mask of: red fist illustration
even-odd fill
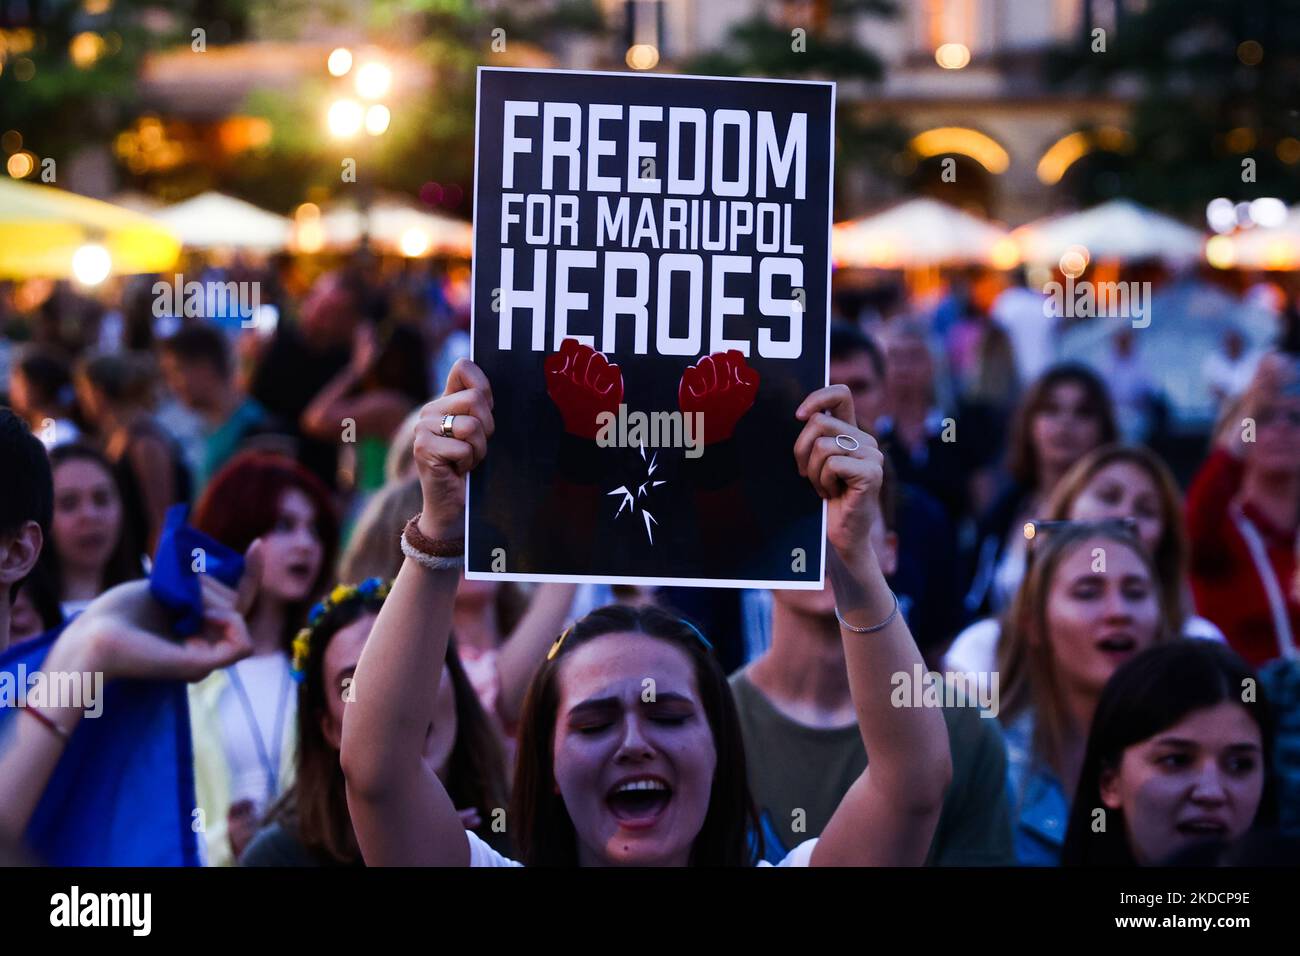
[[[566,431],[578,437],[595,439],[600,428],[596,417],[605,410],[616,415],[624,393],[623,377],[618,365],[609,363],[604,355],[572,338],[567,338],[562,343],[560,351],[547,357],[544,364],[548,394],[561,413]]]
[[[685,413],[703,412],[704,440],[705,445],[729,439],[737,423],[753,405],[761,377],[748,363],[740,351],[735,349],[706,356],[684,371],[679,387],[679,408]]]

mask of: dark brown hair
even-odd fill
[[[1243,687],[1256,685],[1257,677],[1247,664],[1227,646],[1211,641],[1187,638],[1144,650],[1118,668],[1104,687],[1093,718],[1078,788],[1074,798],[1062,856],[1062,865],[1090,865],[1131,866],[1136,864],[1122,810],[1109,811],[1107,825],[1101,832],[1092,830],[1092,816],[1100,802],[1102,774],[1118,770],[1126,750],[1173,727],[1190,714],[1228,702],[1241,706],[1260,729],[1264,786],[1251,829],[1274,825],[1277,812],[1273,762],[1274,716],[1261,686],[1255,688],[1257,696],[1250,702],[1243,701]]]
[[[542,663],[528,689],[522,708],[511,816],[522,861],[526,865],[575,866],[578,862],[576,831],[563,800],[556,791],[553,758],[560,694],[560,671],[565,657],[577,647],[601,635],[629,632],[643,634],[674,645],[690,659],[718,757],[705,819],[691,849],[691,865],[753,865],[763,851],[756,810],[749,790],[742,735],[730,687],[718,661],[693,625],[655,606],[611,605],[591,612],[568,631],[555,657]]]
[[[1076,384],[1084,391],[1084,410],[1097,421],[1099,429],[1099,446],[1115,442],[1118,434],[1112,402],[1106,385],[1092,370],[1078,363],[1063,363],[1051,367],[1030,385],[1017,407],[1010,430],[1007,470],[1016,481],[1029,486],[1036,485],[1040,476],[1040,464],[1033,441],[1033,421],[1046,407],[1054,390],[1062,384]]]
[[[124,582],[142,577],[143,569],[138,557],[142,549],[128,526],[128,517],[123,507],[117,538],[103,571],[102,590],[106,590]],[[72,443],[59,446],[49,452],[52,480],[61,465],[74,461],[86,461],[96,465],[107,475],[121,505],[123,495],[117,475],[108,461],[98,450],[86,445]],[[39,556],[38,562],[44,570],[48,584],[61,602],[63,594],[63,580],[62,565],[56,552],[52,532]],[[57,496],[54,505],[57,511]]]
[[[298,699],[296,776],[294,784],[267,813],[267,821],[274,820],[291,830],[309,851],[341,863],[360,863],[361,857],[352,828],[339,752],[325,740],[320,722],[328,713],[328,696],[340,690],[326,685],[324,658],[333,636],[366,614],[377,614],[384,600],[373,593],[359,594],[328,611],[313,628]],[[477,807],[486,825],[493,809],[507,805],[507,788],[504,753],[500,742],[462,666],[453,640],[448,643],[446,659],[454,697],[457,723],[456,738],[448,762],[444,785],[455,807]],[[495,844],[498,834],[480,832],[484,841]]]

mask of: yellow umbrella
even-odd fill
[[[173,266],[181,250],[178,241],[166,228],[142,214],[56,188],[0,177],[0,278],[79,278],[85,281],[98,281],[110,274],[133,274],[165,271]]]

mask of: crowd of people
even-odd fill
[[[0,422],[0,652],[45,640],[44,671],[101,673],[106,681],[188,682],[188,766],[202,822],[194,834],[206,865],[1132,865],[1300,861],[1300,359],[1286,309],[1272,350],[1248,357],[1231,328],[1229,357],[1210,370],[1218,421],[1192,474],[1139,441],[1122,412],[1136,401],[1123,376],[1054,354],[1055,340],[1024,318],[1043,298],[1016,283],[983,303],[956,284],[944,298],[848,317],[842,301],[829,333],[830,384],[803,399],[793,465],[827,503],[826,588],[771,591],[466,581],[462,562],[466,476],[486,457],[495,419],[491,382],[469,359],[464,270],[349,263],[311,277],[281,261],[206,273],[260,282],[275,323],[153,315],[141,279],[98,308],[62,286],[24,312],[12,287],[0,291],[9,377]],[[80,755],[81,709],[47,703],[0,725],[0,845],[20,854],[51,780]],[[174,505],[189,504],[188,525],[246,559],[237,587],[201,573],[202,632],[177,640],[151,601],[148,582]],[[931,707],[898,696],[899,676],[926,672],[955,687],[991,686],[992,699],[945,695]]]

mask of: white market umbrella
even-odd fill
[[[168,207],[154,215],[176,233],[186,248],[221,248],[272,251],[282,250],[288,245],[292,231],[292,223],[288,218],[268,212],[241,200],[215,192],[207,192],[193,198]]]
[[[350,248],[360,242],[364,226],[371,243],[380,250],[412,257],[420,257],[439,254],[470,257],[472,249],[472,226],[467,222],[430,211],[415,203],[398,198],[385,198],[376,201],[369,208],[365,223],[361,211],[351,205],[338,205],[324,211],[321,216],[325,246],[332,248]]]
[[[919,198],[904,202],[880,213],[836,224],[832,231],[832,254],[835,264],[842,267],[908,269],[943,265],[981,263],[1009,266],[1008,253],[1015,257],[1004,229],[950,205],[928,198]]]
[[[1201,257],[1204,244],[1204,233],[1167,216],[1126,199],[1116,199],[1082,212],[1066,214],[1033,222],[1016,229],[1012,234],[1027,262],[1056,264],[1071,246],[1083,246],[1092,260],[1110,259],[1129,261],[1154,258],[1176,263],[1193,261]]]

